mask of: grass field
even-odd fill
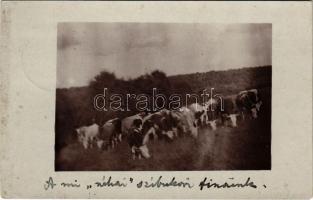
[[[58,154],[55,161],[55,169],[58,171],[95,171],[99,170],[104,171],[146,170],[150,171],[171,170],[267,170],[271,169],[271,87],[259,89],[263,102],[260,113],[258,118],[254,120],[250,119],[238,122],[238,127],[234,128],[228,127],[220,127],[215,132],[206,127],[199,130],[199,136],[196,140],[190,137],[181,137],[172,142],[158,141],[153,141],[147,145],[152,155],[152,159],[132,160],[130,154],[130,150],[125,140],[116,148],[112,150],[104,151],[95,148],[84,150],[81,144],[75,142],[64,147]]]

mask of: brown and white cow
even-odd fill
[[[164,109],[154,113],[150,114],[143,118],[143,125],[142,129],[145,135],[149,136],[150,137],[161,139],[165,139],[170,141],[174,139],[175,136],[177,136],[177,121],[173,117],[170,110]]]
[[[121,125],[121,131],[123,136],[126,137],[127,137],[130,131],[132,130],[133,126],[134,120],[138,119],[142,121],[145,115],[144,113],[138,113],[138,114],[127,117],[123,119],[122,118]]]
[[[114,148],[117,144],[117,143],[121,141],[121,134],[122,136],[121,127],[121,120],[118,118],[114,118],[116,119],[107,120],[109,121],[105,122],[101,129],[99,137],[99,141],[97,143],[99,148],[101,148],[105,142],[106,143],[108,144],[108,147],[110,147]]]
[[[220,110],[220,112],[222,124],[227,126],[229,125],[233,127],[237,127],[237,119],[239,115],[238,112],[238,108],[236,102],[236,95],[228,95],[230,96],[225,96],[219,104],[218,106]]]
[[[262,104],[259,93],[257,89],[250,89],[252,90],[248,90],[242,91],[238,94],[236,99],[236,103],[240,112],[241,112],[242,118],[245,119],[245,115],[251,116],[254,120],[255,119],[258,117],[258,113]]]

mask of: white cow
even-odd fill
[[[78,141],[83,144],[84,148],[87,149],[89,148],[87,147],[92,147],[92,143],[93,143],[95,139],[96,141],[98,140],[99,132],[99,125],[98,125],[95,123],[89,126],[83,126],[79,128],[76,129],[76,132],[78,136]]]

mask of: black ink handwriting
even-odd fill
[[[206,183],[207,179],[206,176],[203,181],[201,181],[199,185],[201,191],[204,187],[209,188],[244,188],[246,187],[257,188],[253,181],[250,181],[250,177],[248,177],[245,183],[231,183],[225,182],[221,184],[217,183],[212,181],[212,179],[209,179],[208,183],[207,181]],[[232,178],[228,178],[232,180],[234,179]]]

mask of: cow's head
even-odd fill
[[[233,127],[237,127],[237,117],[240,115],[238,114],[231,114],[227,116],[227,119],[230,120],[231,126]]]
[[[256,103],[255,108],[256,106],[257,111],[260,111],[260,108],[262,104],[262,101],[258,101],[260,102]]]
[[[174,138],[174,132],[171,130],[167,131],[165,131],[165,135],[169,138],[167,139],[173,140]]]
[[[76,135],[77,133],[78,141],[82,142],[85,137],[84,130],[83,132],[82,128],[77,128],[76,130],[75,128]]]

